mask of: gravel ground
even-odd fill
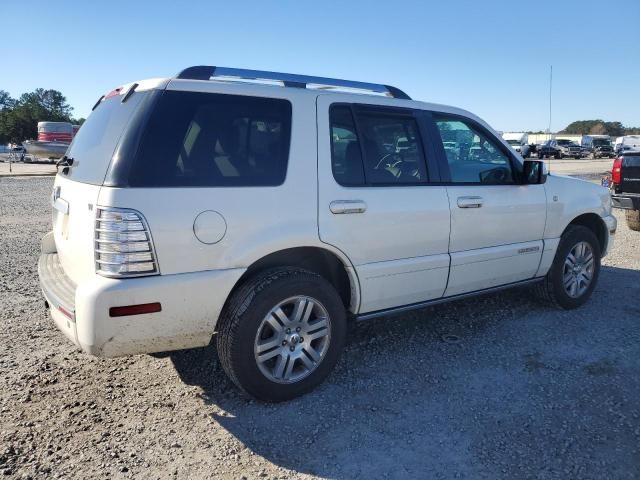
[[[335,373],[316,392],[285,404],[265,405],[242,398],[225,377],[212,347],[160,356],[139,356],[121,359],[98,359],[79,353],[58,333],[44,310],[37,283],[36,264],[41,236],[50,228],[49,198],[53,178],[0,178],[0,473],[14,478],[316,478],[559,478],[640,478],[640,233],[628,231],[621,215],[615,250],[605,261],[600,283],[590,303],[575,312],[558,311],[534,302],[528,289],[496,294],[356,325]]]

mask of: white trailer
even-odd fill
[[[529,155],[528,133],[522,132],[503,132],[502,135],[503,139],[515,150],[519,153],[526,159]]]
[[[614,150],[617,154],[622,153],[630,151],[640,151],[640,135],[629,135],[625,136],[616,138],[614,146]]]

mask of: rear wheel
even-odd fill
[[[600,258],[601,254],[599,242],[591,230],[582,226],[570,226],[562,236],[552,266],[542,282],[537,286],[538,292],[543,299],[563,309],[574,309],[585,303],[591,295],[598,279],[600,268]]]
[[[627,224],[630,229],[636,231],[640,231],[640,210],[626,210],[625,213]]]
[[[248,394],[264,401],[277,402],[291,399],[310,391],[323,381],[333,369],[343,348],[346,336],[346,313],[341,298],[331,284],[315,273],[297,268],[287,267],[264,272],[249,280],[232,295],[220,318],[217,337],[217,348],[221,363],[225,371],[235,384]]]

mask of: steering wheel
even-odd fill
[[[386,159],[388,159],[391,157],[398,157],[396,161],[390,162],[386,162],[386,164],[390,165],[394,165],[398,163],[403,161],[401,156],[397,153],[389,153],[384,155],[383,155],[374,168],[376,170],[378,170]]]
[[[510,170],[505,167],[498,167],[493,169],[485,171],[479,174],[481,183],[500,184],[505,184],[509,176]]]

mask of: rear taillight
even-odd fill
[[[95,234],[95,254],[96,272],[101,275],[111,277],[127,277],[149,275],[154,275],[159,273],[150,230],[146,221],[142,214],[134,210],[126,209],[98,207],[96,211]]]
[[[612,176],[612,183],[616,184],[620,184],[621,182],[621,171],[623,159],[622,157],[619,157],[614,160],[611,178]]]

